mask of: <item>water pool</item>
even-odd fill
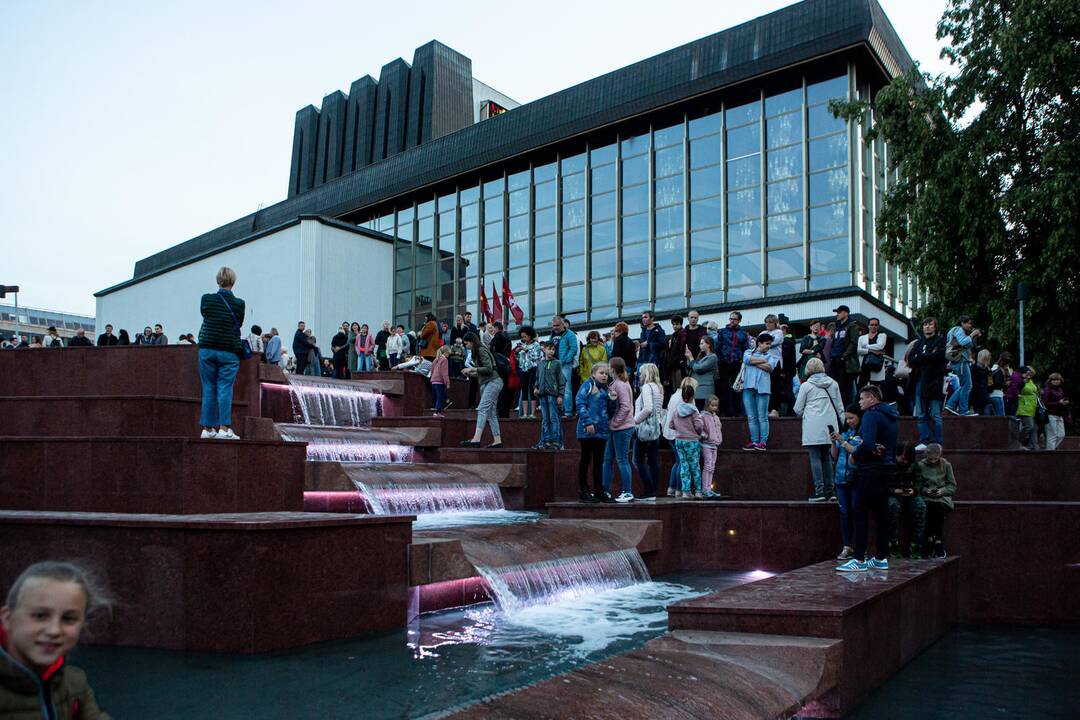
[[[529,607],[505,616],[491,604],[419,617],[407,630],[256,656],[219,655],[107,647],[82,647],[72,654],[72,661],[87,671],[102,707],[116,718],[186,719],[203,716],[223,720],[257,717],[269,720],[316,718],[427,718],[495,693],[514,689],[639,646],[666,631],[666,606],[672,602],[759,579],[754,573],[677,573],[653,581],[541,607]]]

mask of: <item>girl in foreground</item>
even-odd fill
[[[65,664],[65,655],[76,645],[88,614],[109,604],[103,593],[84,569],[72,563],[45,561],[30,566],[15,581],[0,612],[0,717],[17,719],[68,720],[109,720],[99,707],[83,671]]]

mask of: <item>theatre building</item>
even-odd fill
[[[415,328],[426,312],[448,319],[508,286],[528,320],[545,325],[555,311],[569,315],[577,329],[607,327],[651,307],[661,318],[696,307],[707,320],[739,308],[753,325],[767,312],[785,312],[795,323],[826,315],[845,302],[856,316],[878,316],[887,332],[907,337],[906,320],[925,294],[915,278],[883,259],[875,229],[884,193],[893,179],[886,144],[862,142],[873,112],[858,121],[837,120],[828,109],[832,98],[872,100],[877,90],[914,64],[875,0],[807,0],[520,106],[472,77],[471,60],[436,41],[417,49],[411,65],[399,59],[383,67],[378,82],[369,76],[297,113],[287,199],[136,263],[133,278],[98,293],[98,321],[141,327],[150,316],[197,331],[197,299],[222,263],[236,268],[254,322],[288,328],[303,318],[325,334],[346,318],[376,323],[388,318]],[[719,15],[694,19],[703,26],[723,23]]]

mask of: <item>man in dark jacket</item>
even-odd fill
[[[91,340],[85,336],[85,330],[79,329],[76,334],[76,336],[70,339],[68,343],[68,347],[93,347],[93,344]]]
[[[892,405],[882,403],[880,391],[876,386],[868,386],[859,392],[859,405],[863,412],[859,430],[862,442],[854,452],[858,478],[855,491],[853,524],[855,532],[854,558],[836,569],[843,572],[860,572],[868,569],[887,570],[890,534],[890,524],[888,502],[892,478],[895,468],[895,452],[898,429],[898,413]],[[866,557],[868,541],[868,514],[873,516],[876,533],[875,556],[867,562]]]
[[[118,344],[118,338],[113,333],[113,327],[110,323],[105,326],[105,332],[99,335],[97,339],[97,346],[101,347],[106,346],[114,346]]]
[[[684,376],[684,361],[686,345],[686,336],[683,327],[683,319],[679,316],[675,316],[670,319],[672,329],[666,340],[667,345],[665,367],[661,368],[661,378],[666,398],[679,387]]]
[[[946,341],[937,331],[937,322],[935,318],[929,317],[922,322],[923,337],[916,341],[908,356],[908,363],[912,370],[909,380],[909,387],[915,387],[914,395],[919,406],[919,425],[920,445],[915,449],[922,451],[929,442],[941,444],[943,439],[942,416],[942,409],[944,398],[944,380],[947,372]]]
[[[349,325],[347,321],[342,323],[339,332],[334,335],[331,340],[332,360],[332,365],[333,369],[332,376],[336,379],[349,379],[350,375],[347,368],[348,362],[348,350],[349,342],[348,337]]]
[[[655,314],[651,311],[646,311],[642,313],[641,325],[642,329],[638,345],[638,364],[652,363],[662,368],[664,360],[664,353],[666,349],[666,335],[664,331],[655,321]]]
[[[859,333],[857,324],[849,319],[850,308],[846,305],[841,305],[834,309],[836,316],[835,329],[827,366],[828,373],[839,385],[844,406],[853,401],[855,381],[859,373],[858,348]]]
[[[388,320],[384,320],[381,328],[375,336],[374,341],[378,366],[379,370],[390,370],[389,362],[386,350],[387,342],[392,334],[390,322]]]
[[[307,365],[308,353],[310,349],[305,332],[306,326],[304,322],[300,320],[292,342],[292,348],[295,360],[295,374],[299,375],[303,375]]]
[[[716,350],[718,361],[716,387],[721,404],[721,415],[727,417],[735,417],[742,414],[741,395],[733,391],[731,387],[737,377],[744,354],[749,346],[749,336],[740,326],[742,315],[740,311],[732,311],[729,315],[729,324],[719,331],[719,340]]]

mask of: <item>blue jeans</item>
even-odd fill
[[[992,416],[1001,417],[1005,416],[1004,399],[1005,398],[997,396],[993,396],[989,398],[990,402],[991,414]]]
[[[200,347],[198,353],[200,377],[202,382],[203,394],[200,424],[204,427],[231,427],[231,408],[233,396],[233,386],[239,366],[239,357],[235,352]]]
[[[951,396],[946,404],[947,407],[961,414],[966,414],[969,410],[969,399],[972,386],[972,379],[970,369],[970,362],[966,360],[957,360],[952,363],[952,367],[953,371],[957,376],[959,384],[959,389]]]
[[[835,493],[837,497],[843,546],[854,548],[854,503],[855,497],[854,486],[845,483],[835,485]]]
[[[441,413],[446,403],[446,386],[441,383],[432,383],[433,396],[434,400],[434,409],[436,413]]]
[[[750,441],[756,443],[766,444],[769,436],[769,424],[768,409],[770,397],[769,393],[761,393],[751,388],[745,388],[742,392],[742,398],[748,421]]]
[[[643,497],[655,497],[659,478],[658,448],[659,440],[644,441],[636,437],[636,433],[633,439],[634,449],[633,455],[635,465],[642,480],[643,488]]]
[[[681,480],[679,464],[679,456],[677,452],[673,452],[674,461],[669,475],[668,490],[673,493],[676,490],[680,489],[680,484]],[[674,440],[671,441],[672,448],[674,451]]]
[[[632,476],[629,459],[629,449],[632,436],[634,432],[634,427],[622,430],[611,430],[605,448],[603,468],[603,487],[610,494],[615,465],[617,462],[621,481],[621,492],[632,492]]]
[[[562,447],[563,443],[562,425],[556,395],[540,395],[539,400],[539,407],[542,414],[541,434],[540,443],[552,443]]]
[[[373,360],[372,356],[364,354],[357,354],[357,367],[356,372],[369,372],[373,370]]]
[[[829,497],[834,493],[833,480],[833,469],[831,461],[831,445],[812,445],[806,447],[809,453],[811,472],[813,480],[815,496]]]
[[[921,381],[916,387],[916,393],[920,400],[920,412],[918,425],[920,440],[922,444],[936,443],[941,444],[943,440],[942,413],[942,401],[936,398],[930,399],[921,396]]]
[[[577,368],[565,366],[561,368],[565,386],[563,396],[563,411],[568,418],[574,416],[574,399],[572,385],[572,377]]]

